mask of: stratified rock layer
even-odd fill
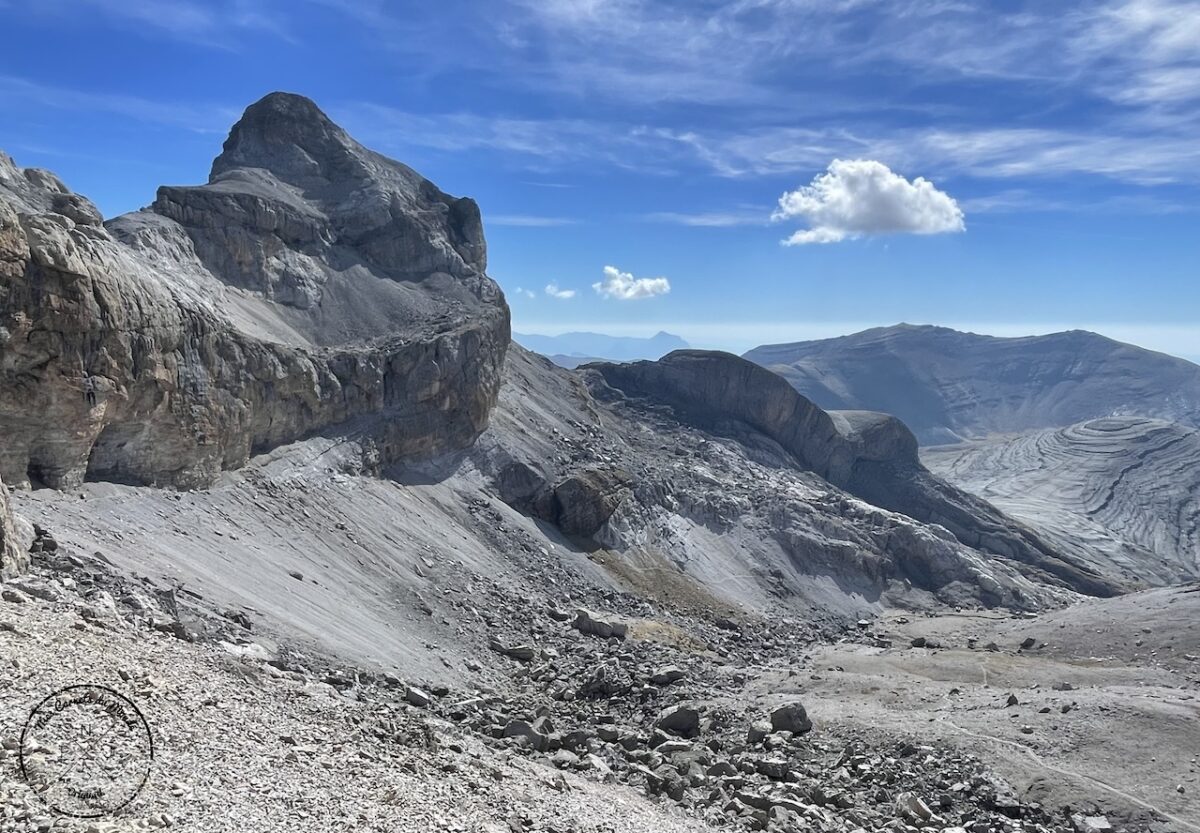
[[[750,362],[723,352],[677,351],[656,362],[590,365],[588,371],[625,395],[669,406],[682,420],[737,439],[748,447],[775,445],[801,467],[876,506],[947,528],[964,545],[1018,561],[1079,591],[1097,595],[1110,595],[1120,589],[1120,583],[1063,558],[1030,530],[1002,514],[991,505],[948,484],[929,473],[919,462],[916,438],[899,420],[884,414],[864,412],[825,412],[795,391],[781,377]]]
[[[1157,585],[1200,579],[1200,431],[1165,421],[1127,417],[1094,420],[1064,428],[929,450],[924,457],[928,465],[946,479],[994,503],[1008,513],[1035,525],[1075,562],[1123,579]]]
[[[508,309],[498,288],[485,273],[486,253],[478,208],[472,200],[451,198],[410,169],[362,147],[303,97],[276,93],[251,106],[233,129],[206,186],[161,188],[153,207],[100,225],[100,212],[46,171],[19,168],[0,154],[0,466],[8,482],[67,487],[86,478],[187,487],[209,484],[222,469],[240,466],[254,453],[317,432],[339,431],[362,437],[376,462],[417,458],[466,447],[483,431],[497,394],[509,333]]]
[[[999,338],[928,326],[899,325],[826,340],[762,346],[745,353],[745,357],[782,375],[802,394],[824,409],[867,409],[892,413],[909,426],[923,445],[947,444],[990,435],[1065,426],[1086,420],[1118,415],[1146,416],[1200,427],[1200,366],[1080,330],[1025,338]]]

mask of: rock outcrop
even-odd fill
[[[7,578],[24,571],[28,564],[28,543],[22,533],[20,523],[11,510],[7,487],[0,480],[0,579]]]
[[[1096,595],[1112,595],[1122,584],[1064,559],[1034,533],[987,504],[933,476],[920,464],[916,439],[899,420],[884,414],[859,412],[825,412],[795,391],[782,377],[748,361],[726,353],[690,350],[673,352],[657,362],[588,365],[588,374],[624,395],[669,406],[679,419],[737,439],[748,447],[774,444],[799,466],[872,504],[948,530],[962,544],[1019,562],[1078,591]],[[925,576],[921,584],[937,583]]]
[[[318,432],[348,433],[363,439],[374,462],[415,459],[466,447],[483,431],[496,398],[509,337],[508,307],[486,272],[486,253],[479,211],[473,200],[449,197],[409,168],[362,147],[305,98],[276,92],[251,106],[233,129],[206,186],[161,188],[152,207],[102,224],[97,209],[44,170],[22,169],[0,154],[0,460],[0,475],[11,483],[67,487],[86,479],[191,487],[210,483],[221,470],[242,465],[255,453]]]
[[[892,413],[909,426],[923,445],[947,444],[990,435],[1057,427],[1109,416],[1144,416],[1200,427],[1200,367],[1187,361],[1115,341],[1091,332],[1075,331],[1023,338],[1001,338],[960,332],[940,327],[899,325],[826,340],[762,346],[745,353],[745,357],[782,375],[802,394],[824,409],[865,409]]]

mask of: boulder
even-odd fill
[[[404,696],[406,702],[414,706],[422,708],[428,708],[432,702],[432,697],[424,691],[414,686],[410,686],[406,688]]]
[[[807,715],[805,707],[797,701],[782,705],[774,709],[770,715],[771,726],[773,731],[786,731],[797,735],[806,733],[812,729],[812,724]]]
[[[683,680],[687,677],[686,672],[675,666],[666,666],[656,670],[650,677],[651,683],[657,686],[667,686]]]
[[[700,714],[698,710],[691,706],[681,704],[668,708],[661,713],[655,722],[654,727],[662,732],[684,738],[694,738],[700,731]]]
[[[630,475],[622,469],[588,469],[568,476],[558,483],[553,490],[552,520],[565,534],[586,537],[595,536],[629,494]]]
[[[572,626],[583,633],[604,638],[615,637],[621,639],[626,638],[628,631],[628,625],[618,617],[603,614],[599,614],[583,609],[577,609]]]

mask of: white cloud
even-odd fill
[[[736,210],[691,213],[673,212],[657,212],[644,215],[644,219],[655,222],[697,227],[713,228],[758,225],[764,225],[768,216],[766,209],[750,207]]]
[[[537,295],[534,291],[526,289],[518,286],[515,290],[515,294],[523,296],[530,299],[533,299],[537,297]]]
[[[621,300],[635,300],[648,298],[669,293],[671,288],[668,279],[664,277],[646,278],[635,278],[631,273],[623,272],[612,266],[604,266],[604,280],[593,284],[593,289],[603,297]]]
[[[538,228],[560,227],[577,224],[576,220],[569,218],[529,215],[515,215],[497,214],[484,218],[489,225],[500,226]]]
[[[74,89],[40,84],[22,78],[0,75],[0,107],[13,112],[21,108],[51,108],[80,113],[105,113],[141,122],[178,127],[201,133],[225,133],[233,122],[240,116],[241,110],[231,107],[147,99],[135,96]]]
[[[556,283],[550,283],[546,285],[544,290],[546,294],[554,298],[562,300],[567,300],[573,298],[576,294],[576,290],[568,290],[560,289]]]
[[[810,227],[797,231],[784,242],[788,245],[828,243],[870,235],[893,233],[934,234],[965,230],[963,213],[953,198],[935,188],[931,182],[920,177],[910,182],[881,163],[873,160],[846,160],[836,159],[809,185],[782,195],[774,220],[803,219]]]

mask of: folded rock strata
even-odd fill
[[[1161,586],[1200,578],[1200,431],[1180,424],[1137,417],[1109,417],[1066,427],[925,450],[923,457],[927,465],[945,479],[988,500],[1011,515],[1035,526],[1073,561],[1130,582]]]

